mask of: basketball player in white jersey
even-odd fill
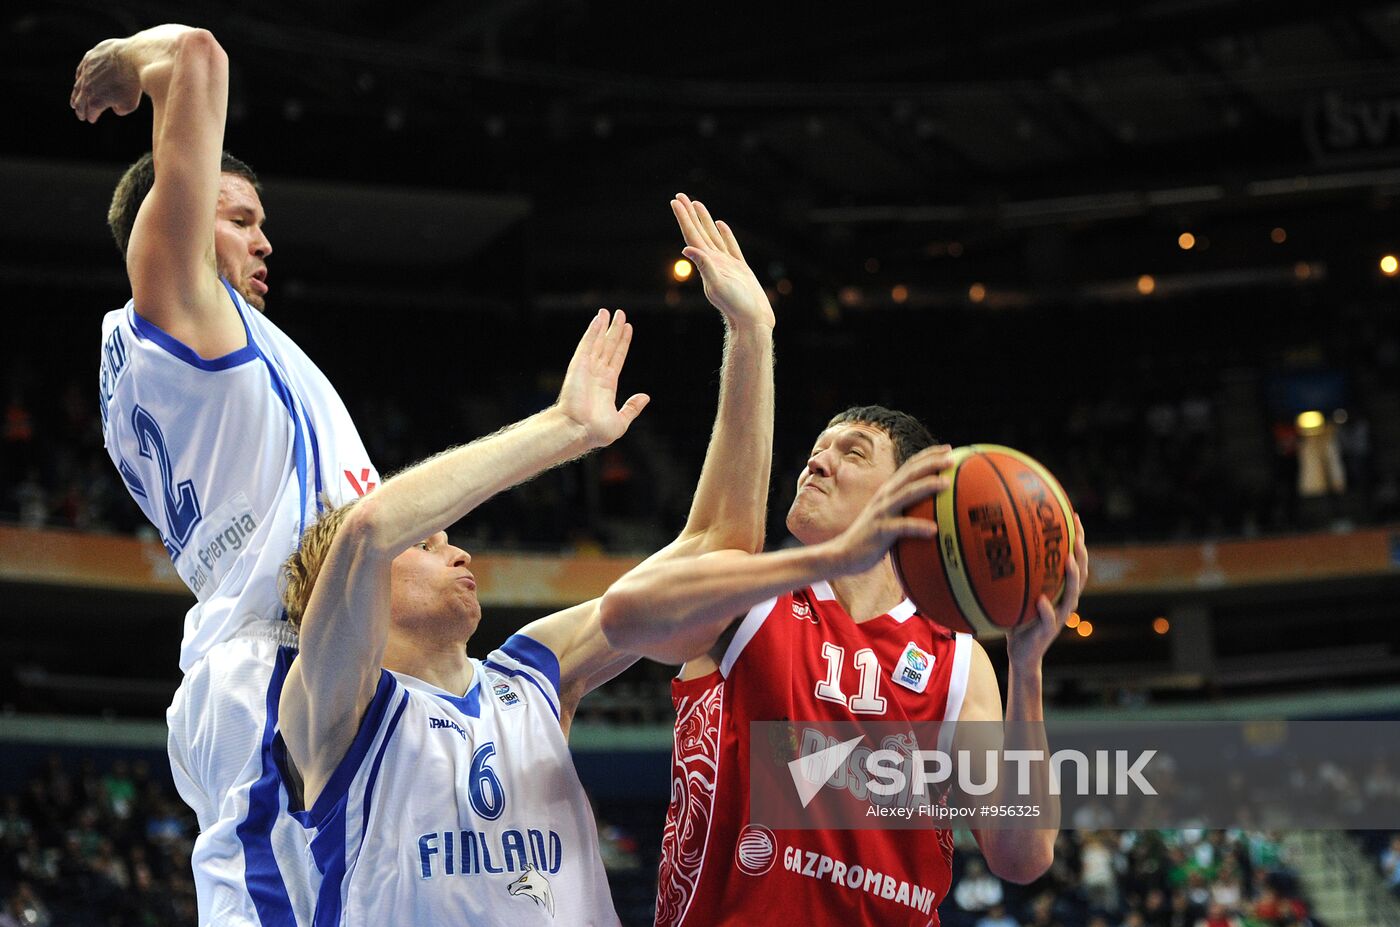
[[[302,829],[289,815],[270,752],[280,689],[296,638],[282,614],[277,587],[280,568],[324,498],[337,505],[373,488],[378,477],[342,402],[326,378],[296,345],[263,316],[270,252],[256,177],[247,166],[222,152],[228,85],[228,58],[208,31],[168,25],[100,43],[86,54],[78,68],[70,103],[78,118],[94,123],[104,111],[126,116],[148,95],[153,109],[152,152],[132,166],[117,187],[109,220],[130,279],[132,299],[104,319],[99,388],[106,446],[129,491],[159,533],[178,573],[198,599],[186,616],[180,659],[184,679],[167,714],[172,772],[180,794],[198,815],[200,831],[192,855],[201,924],[295,927],[307,923],[314,901]]]
[[[639,395],[615,410],[616,381],[632,335],[620,312],[608,323],[605,311],[595,318],[576,352],[556,406],[491,437],[437,456],[388,481],[371,496],[330,513],[310,529],[290,562],[284,599],[288,613],[300,625],[302,645],[282,691],[281,721],[290,781],[300,779],[304,821],[313,832],[311,851],[323,876],[314,922],[319,927],[343,924],[616,924],[591,813],[569,756],[565,735],[580,698],[636,660],[609,647],[600,631],[596,599],[531,623],[483,662],[467,657],[467,642],[481,620],[469,554],[449,544],[442,530],[498,491],[620,436],[647,400]],[[672,203],[711,299],[730,321],[718,417],[688,523],[676,541],[650,559],[698,555],[735,539],[749,550],[761,549],[771,443],[771,309],[727,228],[682,196]]]

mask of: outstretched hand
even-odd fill
[[[890,477],[846,530],[836,539],[843,573],[857,573],[873,568],[882,559],[897,540],[903,537],[932,538],[937,532],[937,525],[930,519],[904,515],[910,506],[947,488],[949,480],[940,474],[952,465],[951,448],[944,445],[928,448],[912,456]]]
[[[596,314],[578,345],[567,370],[557,403],[558,409],[585,429],[588,446],[594,447],[606,446],[619,438],[647,405],[650,397],[645,394],[634,394],[620,408],[616,407],[618,379],[630,347],[632,328],[621,310],[611,314],[603,308]]]
[[[1058,606],[1054,606],[1044,594],[1040,596],[1037,603],[1038,619],[1008,631],[1007,636],[1008,660],[1028,670],[1039,664],[1049,647],[1065,626],[1070,615],[1077,609],[1081,593],[1088,579],[1088,556],[1082,523],[1076,513],[1074,517],[1075,541],[1072,556],[1066,566],[1065,584]]]
[[[774,328],[775,316],[766,294],[744,257],[733,232],[724,221],[715,221],[702,203],[690,200],[684,193],[678,193],[670,203],[686,243],[682,252],[700,271],[707,299],[733,324],[754,324]]]
[[[94,124],[102,113],[110,108],[115,115],[123,116],[133,112],[139,105],[142,93],[139,70],[124,52],[130,39],[117,38],[104,40],[86,53],[77,68],[69,103],[78,119]]]

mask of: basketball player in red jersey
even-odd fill
[[[939,748],[948,749],[957,724],[974,721],[1029,727],[1040,741],[1017,745],[1045,750],[1043,730],[1023,723],[1042,721],[1041,659],[1077,605],[1089,566],[1081,525],[1058,608],[1041,597],[1038,621],[1008,633],[1009,674],[1005,715],[996,675],[983,648],[968,635],[952,633],[920,615],[902,593],[887,553],[897,538],[934,536],[934,522],[903,516],[908,506],[946,487],[951,448],[935,445],[925,426],[904,413],[869,405],[838,414],[817,438],[786,521],[801,547],[769,553],[722,551],[681,561],[641,565],[620,579],[604,596],[602,626],[613,646],[684,667],[672,686],[676,711],[671,800],[663,840],[656,918],[657,927],[761,923],[766,916],[815,925],[935,925],[951,880],[952,832],[926,829],[772,830],[749,819],[749,722],[892,721],[941,726]],[[991,871],[1006,880],[1028,884],[1049,868],[1058,824],[1058,805],[1049,808],[1046,830],[974,830]],[[928,666],[915,685],[894,672],[916,649]]]

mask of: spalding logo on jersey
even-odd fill
[[[922,693],[926,688],[931,677],[935,659],[934,655],[924,651],[911,641],[904,650],[892,673],[892,681],[916,693]]]
[[[555,904],[550,884],[541,872],[532,866],[526,869],[521,876],[507,886],[508,893],[512,896],[530,898],[547,911],[552,918],[555,913]]]
[[[494,686],[494,693],[505,709],[518,708],[522,703],[520,696],[513,689],[509,683],[503,682],[497,682]]]

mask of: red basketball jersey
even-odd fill
[[[857,625],[825,582],[756,605],[742,620],[715,673],[672,683],[676,711],[670,804],[663,836],[656,916],[656,927],[744,925],[938,925],[937,906],[949,892],[953,837],[947,829],[775,830],[750,821],[749,724],[753,721],[880,721],[942,724],[939,745],[946,749],[963,702],[973,644],[968,634],[954,634],[918,614],[908,599],[886,614]],[[907,687],[894,681],[912,644],[933,664],[922,686]]]

